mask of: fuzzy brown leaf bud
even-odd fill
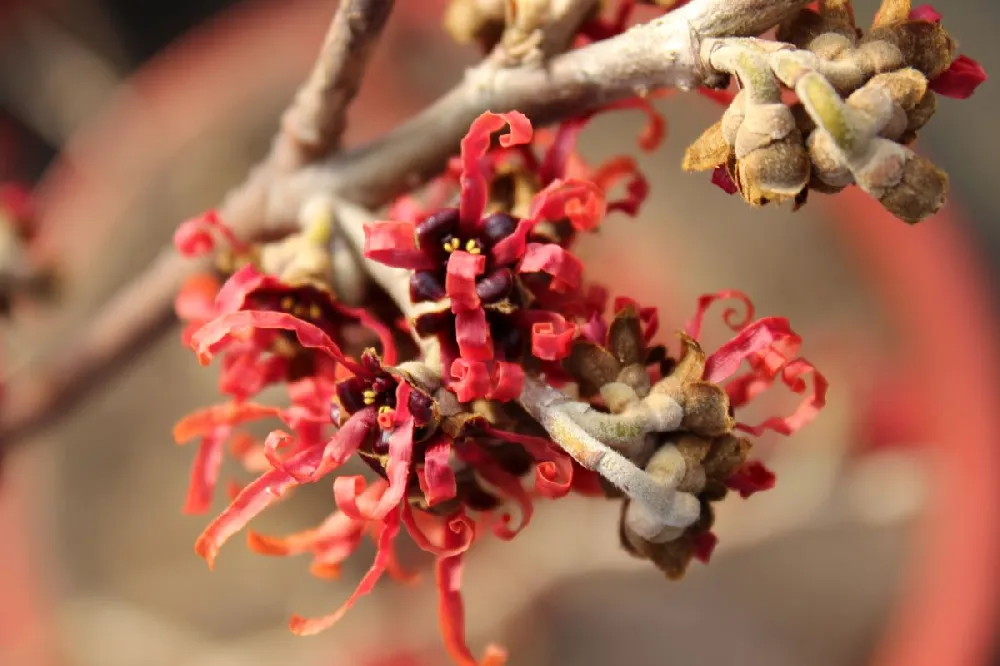
[[[886,189],[879,199],[883,206],[897,217],[909,223],[916,223],[938,212],[943,206],[947,198],[948,184],[948,175],[934,165],[928,158],[911,153],[903,168],[902,177],[897,184]]]

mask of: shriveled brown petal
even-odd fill
[[[624,366],[640,363],[645,356],[646,350],[639,315],[634,306],[628,305],[617,313],[610,325],[608,333],[608,348],[615,358]]]
[[[729,413],[729,397],[721,386],[710,382],[698,381],[685,385],[683,396],[684,418],[682,422],[682,428],[707,437],[721,436],[731,431],[736,423]]]
[[[679,333],[682,346],[680,357],[670,376],[684,383],[700,380],[703,376],[706,365],[706,355],[699,343],[689,336],[683,333]]]
[[[615,380],[621,368],[619,361],[607,350],[595,344],[585,340],[577,340],[573,345],[570,354],[563,362],[565,370],[579,383],[581,395],[587,396],[597,393],[602,386]]]
[[[726,162],[732,149],[725,139],[722,132],[722,121],[720,120],[711,126],[686,149],[682,163],[682,168],[686,171],[706,171]]]
[[[911,0],[884,0],[883,1],[874,18],[871,28],[872,31],[882,28],[903,23],[907,21],[911,10]]]

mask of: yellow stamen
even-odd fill
[[[286,296],[281,300],[280,305],[281,309],[287,311],[291,311],[295,304],[294,298],[290,296]]]
[[[392,412],[392,408],[388,405],[384,405],[379,408],[378,412],[379,416],[383,416],[388,414]]]
[[[375,391],[371,390],[365,390],[363,393],[363,400],[366,405],[370,405],[374,403],[376,399],[377,395]]]
[[[476,240],[471,239],[466,242],[466,250],[469,254],[476,255],[480,254],[482,250],[480,246]]]
[[[315,320],[319,320],[322,315],[322,310],[318,304],[312,304],[309,309],[309,315],[311,319]]]
[[[460,239],[456,238],[451,238],[443,244],[444,250],[449,253],[453,252],[459,249],[461,245]]]

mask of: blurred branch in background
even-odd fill
[[[109,100],[121,79],[122,63],[112,61],[102,54],[96,53],[72,33],[42,13],[26,11],[16,13],[0,45],[0,100],[9,111],[53,146],[60,146],[77,129],[91,118]]]

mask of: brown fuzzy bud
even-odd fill
[[[946,70],[950,65],[954,57],[956,46],[954,41],[940,24],[923,21],[915,21],[873,30],[866,38],[866,43],[882,41],[893,45],[899,50],[906,64],[917,69],[929,79],[933,79]]]
[[[908,121],[907,130],[911,132],[915,132],[924,126],[930,119],[936,110],[937,102],[937,97],[933,92],[928,91],[916,106],[911,109],[908,114]]]
[[[825,17],[810,9],[803,9],[792,18],[779,25],[776,35],[777,41],[788,43],[802,49],[811,49],[811,43],[822,35],[831,33],[842,36],[848,40],[848,45],[853,45],[857,38],[857,31],[851,24],[832,16]]]
[[[811,170],[809,156],[804,146],[800,132],[795,128],[786,138],[754,151],[736,162],[735,181],[744,199],[752,205],[762,205],[772,201],[780,202],[794,197],[802,191],[808,182]]]
[[[948,175],[938,168],[928,159],[920,155],[911,153],[903,168],[902,177],[897,184],[886,189],[879,199],[883,206],[897,217],[909,223],[916,223],[938,212],[946,201],[948,186]]]
[[[849,167],[843,155],[828,132],[818,129],[810,134],[807,144],[814,175],[818,180],[837,191],[852,183],[854,179]]]
[[[713,383],[701,381],[697,381],[687,384],[684,388],[683,401],[684,415],[682,423],[683,429],[708,437],[715,437],[728,433],[734,427],[735,423],[729,412],[729,401],[728,396],[722,387]]]

